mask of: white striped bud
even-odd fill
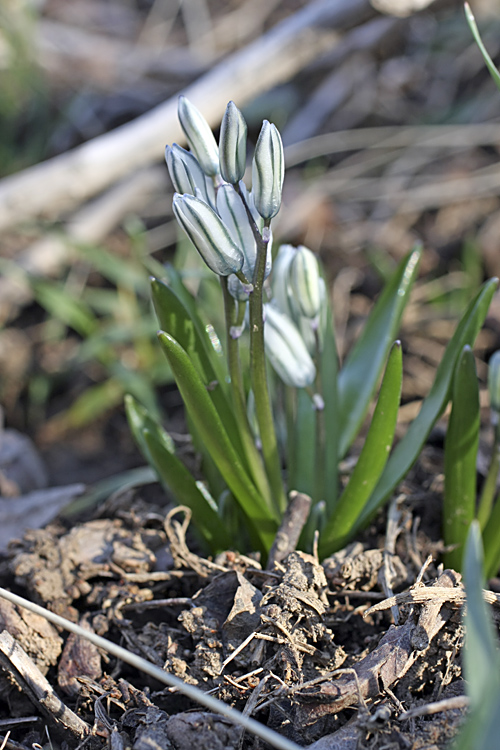
[[[232,184],[237,184],[244,176],[246,165],[246,157],[247,125],[240,111],[231,100],[227,106],[221,126],[219,145],[220,169],[223,179]]]
[[[189,195],[183,195],[175,194],[173,202],[173,210],[179,223],[200,254],[207,265],[214,273],[223,276],[239,272],[242,268],[244,256],[240,248],[235,244],[222,220],[215,211],[200,198]]]
[[[275,216],[280,209],[282,189],[284,177],[284,153],[280,134],[275,125],[264,120],[256,146],[252,164],[252,193],[255,206],[260,216],[267,220]]]
[[[165,151],[165,158],[170,177],[172,181],[175,191],[180,194],[187,194],[196,195],[197,188],[201,193],[202,197],[211,206],[214,198],[213,191],[213,186],[211,191],[212,195],[209,195],[206,176],[195,156],[175,143],[171,146],[167,145]]]
[[[289,268],[289,286],[291,302],[297,314],[314,320],[320,314],[322,298],[319,268],[316,256],[306,246],[299,246],[292,257]]]
[[[180,96],[178,103],[178,115],[180,123],[185,134],[192,152],[197,159],[203,170],[208,176],[214,176],[219,174],[219,153],[217,144],[212,131],[206,120],[197,108],[184,96]]]
[[[292,387],[302,388],[312,384],[316,376],[316,368],[299,331],[290,318],[278,310],[272,305],[266,305],[265,310],[264,339],[266,354],[273,368],[284,383]]]

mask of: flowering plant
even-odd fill
[[[280,209],[284,174],[284,155],[280,134],[274,125],[264,120],[253,155],[251,191],[245,185],[247,125],[233,101],[228,104],[221,127],[219,145],[203,116],[184,96],[179,99],[179,117],[190,147],[190,152],[175,144],[166,148],[166,161],[175,190],[173,209],[178,222],[210,270],[219,277],[224,306],[226,336],[224,357],[214,344],[200,310],[178,275],[170,269],[168,281],[152,279],[152,296],[161,329],[159,339],[184,402],[193,443],[203,458],[203,479],[193,477],[177,455],[172,438],[130,395],[126,402],[129,421],[140,448],[177,501],[192,509],[194,522],[212,552],[229,546],[250,547],[268,554],[288,505],[287,497],[307,496],[308,512],[296,522],[295,535],[302,531],[300,545],[310,548],[318,536],[319,554],[323,557],[342,547],[388,498],[418,456],[431,429],[449,401],[456,364],[464,347],[472,345],[485,317],[497,280],[488,281],[472,300],[448,346],[431,391],[403,440],[392,451],[401,391],[402,353],[396,333],[416,275],[421,251],[417,247],[405,257],[381,293],[359,339],[340,369],[337,357],[328,288],[317,256],[305,247],[282,246],[273,251],[271,222]],[[364,421],[382,376],[380,391],[361,454],[345,487],[340,489],[338,464],[347,454]],[[249,346],[249,374],[241,366],[241,350]],[[270,379],[267,362],[276,375]]]

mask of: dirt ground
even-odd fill
[[[87,520],[64,526],[61,522],[26,534],[23,540],[12,545],[1,569],[1,584],[112,640],[240,710],[307,748],[442,748],[456,732],[464,713],[460,655],[463,639],[459,575],[435,566],[442,544],[421,528],[426,506],[436,503],[436,495],[418,479],[418,486],[410,481],[390,508],[387,525],[369,528],[365,540],[356,542],[320,564],[313,556],[297,551],[274,561],[271,569],[263,569],[258,560],[230,551],[210,561],[192,551],[197,546],[187,530],[185,511],[176,507],[165,516],[165,508],[142,500],[139,492],[119,492]],[[1,621],[28,657],[20,667],[6,644],[0,643],[0,662],[4,668],[0,688],[6,719],[20,719],[21,726],[12,725],[18,748],[42,742],[45,724],[52,742],[73,748],[119,742],[122,747],[224,748],[261,747],[259,741],[219,716],[202,710],[173,689],[164,687],[78,638],[64,635],[41,618],[0,600]],[[61,717],[33,697],[45,674],[70,713]],[[431,706],[445,700],[447,709],[431,715]],[[426,593],[412,604],[416,590]],[[432,587],[439,586],[439,598],[433,597]],[[409,589],[392,601],[385,598]]]

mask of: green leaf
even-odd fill
[[[473,521],[468,535],[464,560],[464,576],[466,592],[465,629],[466,634],[463,661],[468,695],[471,700],[471,711],[457,739],[452,746],[453,750],[488,750],[498,746],[498,736],[500,732],[500,657],[492,621],[483,598],[482,550],[480,529],[477,521]]]
[[[500,90],[500,74],[487,51],[483,43],[478,30],[474,15],[473,14],[467,1],[464,6],[466,18],[470,29],[477,44],[480,50],[486,65],[496,85]]]
[[[292,468],[293,484],[290,484],[289,489],[305,493],[313,497],[315,496],[316,476],[315,466],[316,448],[316,413],[310,395],[302,389],[297,390],[297,410],[291,438],[295,441],[294,450],[295,462]]]
[[[417,274],[421,251],[420,247],[413,250],[400,264],[396,272],[381,294],[358,340],[346,360],[338,376],[338,394],[340,431],[339,450],[339,458],[345,456],[365,417],[392,344],[396,337],[403,311],[408,300],[410,291]]]
[[[500,567],[500,503],[497,498],[492,510],[483,533],[483,540],[485,556],[485,573],[488,578],[496,575]]]
[[[145,441],[143,435],[144,430],[148,430],[155,437],[157,441],[163,448],[163,450],[171,454],[175,454],[175,446],[171,437],[158,423],[151,415],[149,411],[130,394],[127,394],[124,400],[127,419],[134,438],[141,452],[146,460],[150,462],[151,457]]]
[[[322,395],[324,402],[323,418],[324,422],[324,435],[325,439],[323,464],[324,468],[324,497],[327,515],[331,513],[338,498],[338,461],[340,436],[339,431],[339,406],[337,381],[338,371],[338,358],[334,330],[332,313],[328,302],[326,323],[323,340],[323,348],[320,365],[321,371]]]
[[[240,457],[244,456],[243,448],[238,425],[235,418],[227,390],[226,375],[222,358],[217,355],[211,343],[209,335],[201,320],[195,311],[188,309],[175,292],[162,282],[153,278],[151,282],[153,301],[161,329],[171,336],[184,349],[206,388],[209,390],[210,397],[227,433]]]
[[[464,656],[464,665],[470,698],[473,707],[480,704],[484,693],[485,680],[491,676],[500,689],[500,656],[491,618],[482,594],[484,587],[483,562],[483,554],[480,529],[477,521],[472,521],[466,543],[464,559],[464,580],[466,589],[467,607],[465,616],[466,638],[466,644]]]
[[[161,329],[171,335],[183,348],[187,353],[202,379],[206,385],[217,382],[222,390],[226,389],[226,375],[224,359],[215,352],[206,328],[203,324],[196,311],[188,308],[183,300],[168,286],[163,282],[157,279],[151,279],[151,286],[153,301],[155,309]]]
[[[117,378],[112,377],[93,386],[89,386],[75,400],[67,410],[60,412],[49,421],[50,427],[60,434],[69,429],[78,429],[94,421],[121,403],[124,393],[124,386]]]
[[[321,557],[327,556],[344,546],[349,539],[360,512],[370,496],[387,462],[394,437],[400,400],[402,379],[402,360],[401,343],[396,341],[391,351],[371,424],[363,448],[351,477],[321,535],[319,548]]]
[[[472,346],[487,314],[490,303],[498,285],[498,279],[492,278],[483,285],[469,305],[447,347],[442,360],[437,370],[434,382],[430,392],[424,401],[418,415],[412,423],[404,437],[395,448],[369,501],[363,510],[356,526],[356,530],[363,526],[384,502],[409,470],[418,457],[433,426],[444,410],[449,400],[452,380],[458,358],[465,345]]]
[[[126,395],[125,400],[126,413],[132,433],[143,455],[155,470],[162,483],[171,492],[178,503],[188,506],[193,511],[193,521],[213,552],[229,548],[231,541],[219,516],[214,502],[210,503],[206,492],[202,492],[198,483],[175,454],[175,446],[170,436],[132,396]]]
[[[478,380],[472,351],[467,344],[463,349],[457,365],[453,381],[452,408],[446,436],[444,462],[445,480],[443,516],[444,538],[446,546],[455,546],[445,556],[445,565],[460,572],[464,546],[469,526],[475,515],[477,478],[476,473],[476,464],[479,439],[480,413]]]
[[[233,445],[197,371],[186,352],[174,338],[165,332],[159,332],[159,339],[170,365],[186,408],[200,438],[202,439],[229,488],[254,526],[265,551],[269,550],[277,529],[277,520],[256,490],[245,469]]]
[[[172,493],[179,504],[185,505],[191,509],[193,514],[193,522],[214,553],[231,548],[232,541],[217,511],[209,501],[208,491],[202,491],[202,484],[197,482],[179,459],[174,455],[165,450],[154,434],[148,430],[143,430],[143,437],[151,457],[153,465],[162,481]]]

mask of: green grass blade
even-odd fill
[[[498,279],[492,278],[484,284],[469,305],[447,347],[442,360],[437,370],[434,382],[430,392],[424,401],[418,415],[412,423],[404,437],[395,448],[369,501],[360,516],[356,529],[367,523],[370,518],[383,503],[406,474],[418,457],[433,426],[446,407],[450,397],[452,379],[458,358],[465,345],[472,346],[487,314],[490,303],[498,285]]]
[[[480,412],[479,401],[479,388],[473,353],[469,346],[465,346],[458,361],[453,381],[452,398],[452,409],[447,430],[444,461],[445,481],[443,516],[444,540],[447,546],[455,546],[445,556],[445,565],[460,572],[463,552],[469,526],[475,515],[476,495],[476,464],[479,441]]]
[[[452,746],[452,750],[490,750],[498,745],[498,738],[500,731],[500,658],[492,621],[482,595],[483,586],[481,536],[478,522],[473,521],[468,536],[464,561],[464,574],[467,602],[465,617],[466,644],[463,658],[467,692],[471,700],[471,711],[457,739]]]
[[[252,522],[265,550],[269,549],[273,541],[277,528],[277,520],[261,496],[257,492],[244,467],[233,445],[198,373],[185,351],[175,339],[165,332],[159,332],[159,339],[170,365],[186,408],[200,438],[204,442],[226,483],[248,517]]]
[[[88,305],[65,289],[62,284],[33,277],[30,281],[37,301],[51,315],[66,325],[72,328],[84,338],[94,332],[98,326],[98,321]]]
[[[402,377],[402,356],[401,345],[399,341],[394,344],[390,354],[373,417],[362,451],[350,479],[320,537],[319,549],[321,557],[325,557],[344,546],[349,539],[360,512],[370,496],[387,462],[394,437],[400,400]]]
[[[338,376],[338,395],[340,428],[339,457],[345,456],[363,421],[376,388],[391,346],[397,335],[402,314],[409,297],[410,290],[416,277],[421,253],[421,249],[415,249],[401,262],[396,272],[381,294],[365,326],[362,334],[347,358]]]
[[[480,50],[486,65],[496,85],[500,90],[500,74],[492,60],[483,43],[478,30],[474,15],[473,14],[468,3],[465,3],[464,8],[467,22],[474,38]]]

